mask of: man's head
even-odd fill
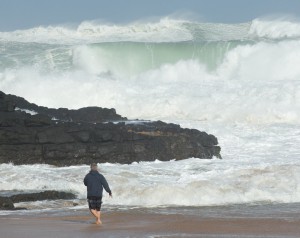
[[[98,169],[97,163],[92,163],[90,167],[91,167],[91,170],[95,171],[99,170]]]

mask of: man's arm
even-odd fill
[[[83,181],[85,186],[87,186],[87,175],[86,175]]]
[[[109,193],[110,196],[112,196],[112,193],[106,180],[104,176],[102,174],[101,179],[101,181],[102,185],[106,191],[108,193]]]

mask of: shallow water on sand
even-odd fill
[[[212,207],[171,207],[149,208],[111,207],[105,207],[102,211],[102,226],[95,225],[93,217],[89,214],[88,209],[37,211],[32,210],[22,215],[17,211],[11,212],[4,215],[0,216],[0,221],[1,234],[11,238],[38,237],[52,238],[53,237],[71,237],[75,238],[84,237],[144,237],[154,238],[165,237],[239,237],[246,238],[253,237],[270,237],[293,238],[299,237],[300,231],[300,203],[293,204],[253,205],[239,205]]]

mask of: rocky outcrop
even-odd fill
[[[21,98],[0,92],[0,163],[12,162],[16,164],[25,164],[44,163],[62,166],[77,164],[88,164],[92,162],[131,163],[135,161],[152,161],[157,159],[164,161],[174,159],[184,159],[192,157],[210,159],[214,156],[221,158],[217,137],[192,129],[184,129],[174,124],[169,124],[159,121],[154,122],[148,121],[129,121],[117,114],[114,109],[105,109],[93,107],[76,110],[60,109],[50,109],[32,104]]]
[[[13,203],[11,199],[7,197],[0,197],[0,210],[13,210],[15,208]]]
[[[48,190],[50,191],[46,191],[34,193],[23,193],[14,195],[7,197],[0,197],[0,210],[14,210],[18,209],[19,210],[21,208],[15,208],[14,203],[25,202],[37,201],[46,200],[70,199],[75,199],[76,197],[74,194],[67,192]]]
[[[57,191],[49,190],[50,191],[46,191],[35,193],[25,193],[13,195],[8,198],[14,203],[25,202],[34,201],[49,200],[68,199],[74,199],[77,197],[73,194],[68,192]]]

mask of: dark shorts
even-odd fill
[[[102,197],[96,197],[90,196],[92,197],[88,197],[87,201],[88,200],[89,209],[100,211],[102,202]]]

